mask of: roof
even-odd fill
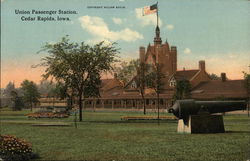
[[[230,99],[242,99],[247,98],[247,89],[246,91],[244,80],[229,80],[222,82],[224,81],[218,80],[210,80],[212,81],[202,82],[192,90],[191,95],[192,93],[192,98],[199,99],[217,99],[221,98],[221,99],[225,98]]]
[[[184,79],[189,80],[195,76],[200,70],[181,70],[183,71],[178,71],[174,74],[174,78],[177,80],[183,80]]]
[[[114,89],[109,91],[108,91],[101,94],[101,99],[141,99],[142,97],[139,91],[135,91],[129,92],[124,91],[124,89]],[[158,96],[160,96],[160,98],[164,98],[171,99],[173,97],[174,91],[170,91],[168,92],[162,93]],[[147,100],[147,98],[153,99],[154,97],[155,99],[157,98],[156,93],[149,93],[144,95],[144,96]]]
[[[145,54],[145,59],[146,61],[151,53],[154,63],[156,60],[155,49],[154,45],[150,45],[150,43],[147,48],[146,55]]]
[[[103,91],[107,91],[117,87],[123,87],[123,83],[117,79],[113,78],[114,79],[102,79],[101,82],[101,90]]]

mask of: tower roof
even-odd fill
[[[155,44],[161,44],[162,42],[160,35],[160,29],[158,25],[157,24],[155,31],[154,45]]]

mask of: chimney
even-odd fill
[[[225,82],[226,80],[226,73],[221,73],[221,78],[222,82]]]
[[[204,60],[200,60],[199,63],[199,70],[204,71],[205,71],[205,61]]]
[[[172,59],[173,73],[176,73],[177,69],[177,50],[176,46],[171,46],[171,51]]]
[[[142,64],[145,60],[145,47],[141,46],[139,49],[139,52],[140,56],[139,54],[140,58],[140,62],[142,62]]]

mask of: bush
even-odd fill
[[[14,101],[13,111],[14,110],[22,110],[23,107],[24,109],[24,103],[22,98],[20,97],[16,97]]]
[[[8,135],[0,135],[0,158],[1,158],[5,161],[18,161],[29,160],[37,157],[37,155],[36,155],[32,152],[31,143],[28,142],[22,139],[20,139],[14,136]]]
[[[25,116],[28,116],[30,118],[65,118],[69,117],[69,114],[65,112],[54,112],[56,113],[50,112],[38,112],[34,113],[30,113]]]

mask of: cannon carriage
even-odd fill
[[[232,100],[224,101],[197,101],[192,99],[189,99],[185,100],[177,100],[173,106],[169,109],[169,112],[174,114],[177,118],[179,118],[177,131],[183,133],[216,133],[225,132],[222,113],[232,111],[241,110],[245,110],[247,106],[247,105],[246,101],[242,100],[238,100],[236,101]]]

